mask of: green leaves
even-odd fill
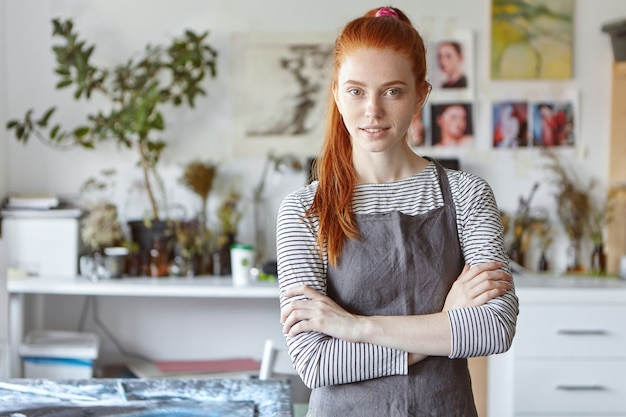
[[[167,143],[157,135],[165,129],[164,105],[195,107],[197,96],[206,96],[203,86],[208,74],[215,79],[218,52],[207,43],[208,31],[197,35],[194,31],[186,30],[181,37],[172,39],[169,45],[147,45],[142,56],[128,60],[123,64],[109,68],[97,66],[91,62],[96,47],[80,38],[71,19],[52,19],[52,35],[58,42],[52,48],[56,61],[54,72],[58,77],[56,89],[74,88],[74,100],[90,100],[95,93],[104,98],[106,110],[87,115],[85,123],[65,130],[59,122],[53,125],[51,121],[56,109],[52,107],[37,119],[33,119],[33,109],[29,110],[22,119],[9,120],[6,128],[13,131],[17,140],[26,143],[33,134],[47,144],[58,147],[77,146],[93,149],[99,141],[115,141],[122,146],[135,149],[139,155],[139,166],[154,170]],[[146,174],[146,187],[157,219],[158,213]]]

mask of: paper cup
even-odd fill
[[[231,257],[231,273],[234,286],[246,286],[250,281],[250,272],[254,262],[254,250],[251,245],[237,244],[233,244],[230,249]]]

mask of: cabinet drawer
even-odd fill
[[[579,413],[626,413],[626,361],[569,361],[517,360],[516,365],[516,371],[514,379],[514,401],[515,413]]]
[[[626,358],[626,321],[622,319],[626,314],[626,306],[622,305],[566,306],[562,305],[548,306],[527,305],[521,307],[514,341],[515,355],[519,357],[570,357],[574,358],[619,357]]]

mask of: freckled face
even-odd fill
[[[415,81],[410,62],[400,53],[387,49],[361,48],[346,56],[339,69],[336,83],[334,87],[334,98],[353,143],[353,150],[361,149],[371,152],[381,152],[403,142],[413,117],[421,104],[416,91]]]

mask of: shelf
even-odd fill
[[[73,295],[118,296],[204,298],[245,298],[278,299],[278,286],[276,282],[255,282],[245,286],[234,286],[231,277],[202,276],[189,278],[166,277],[162,278],[142,277],[91,281],[81,277],[61,278],[43,277],[11,278],[7,280],[7,289],[10,294],[50,294]]]

